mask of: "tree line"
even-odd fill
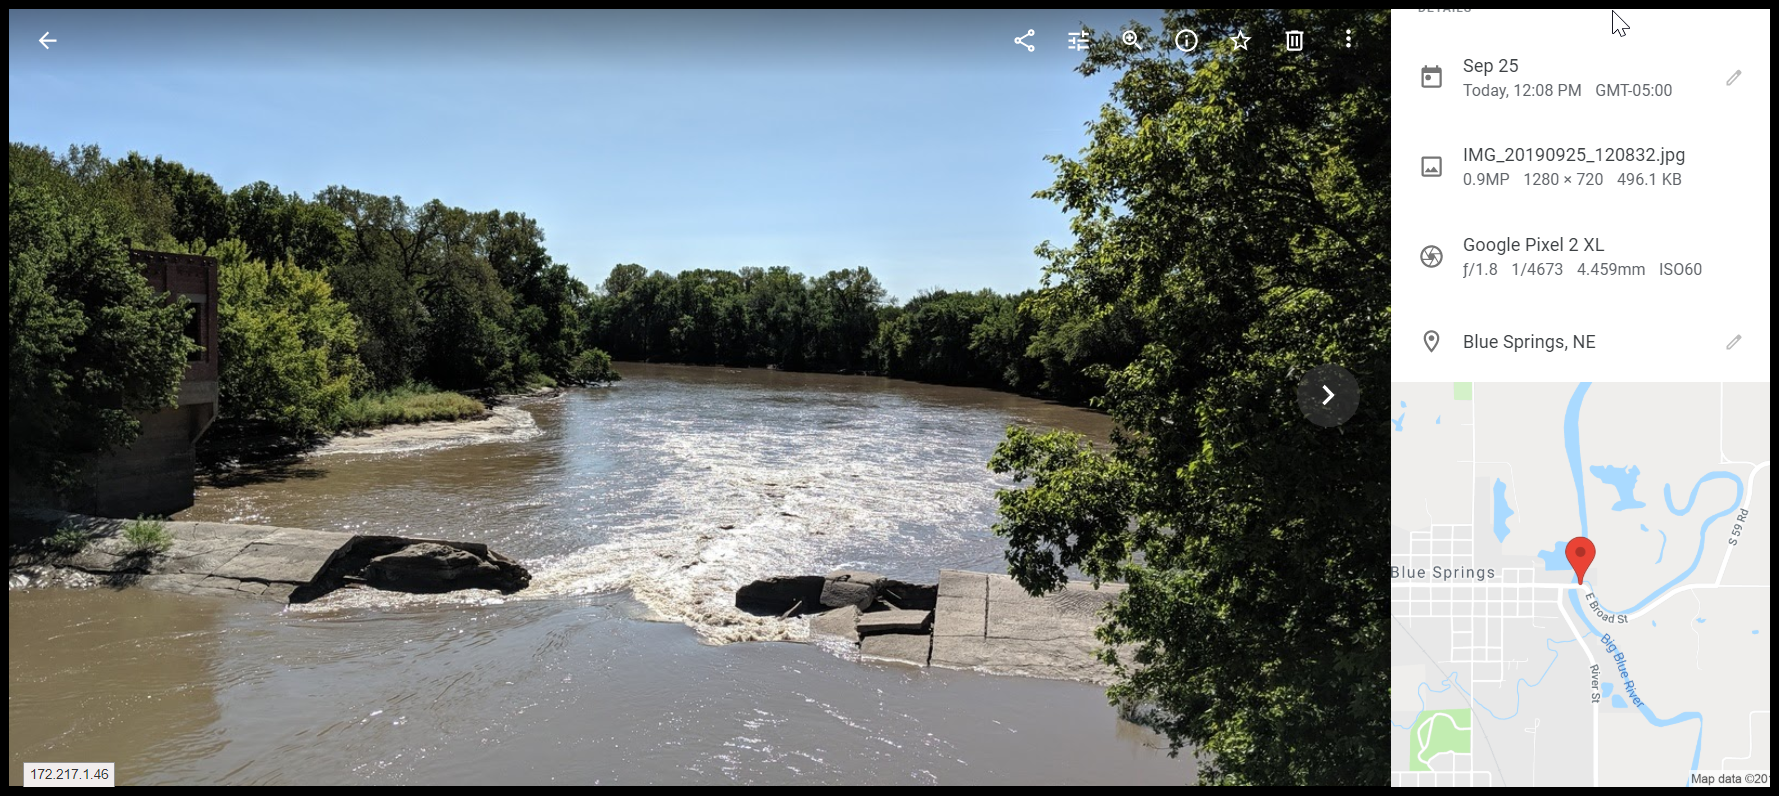
[[[811,278],[784,267],[688,270],[672,275],[633,264],[617,265],[584,307],[590,343],[619,359],[777,367],[785,369],[872,373],[893,377],[1038,394],[1082,404],[1099,394],[1098,372],[1128,362],[1140,347],[1139,331],[1119,314],[1080,316],[1049,294],[1031,291],[1008,295],[985,289],[972,292],[930,290],[897,305],[866,268],[839,269]]]

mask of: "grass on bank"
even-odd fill
[[[419,384],[368,393],[352,400],[342,411],[339,418],[339,430],[352,430],[399,424],[408,424],[439,420],[460,420],[481,416],[488,408],[480,401],[456,392],[438,391],[427,385]]]
[[[150,555],[163,552],[170,548],[173,542],[172,535],[167,531],[164,519],[139,515],[135,520],[128,521],[124,526],[121,535],[132,553],[142,555]]]
[[[44,542],[45,546],[51,551],[64,555],[73,555],[83,551],[93,537],[92,532],[78,523],[64,520]]]

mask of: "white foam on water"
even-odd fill
[[[931,440],[914,436],[812,428],[802,431],[699,428],[696,423],[641,424],[624,444],[651,447],[653,455],[675,461],[671,476],[649,489],[641,504],[602,528],[605,542],[531,563],[534,578],[525,595],[545,597],[627,591],[663,619],[689,624],[709,643],[806,638],[806,620],[753,616],[733,608],[736,589],[755,579],[780,575],[819,574],[843,566],[862,566],[929,581],[937,577],[937,563],[966,550],[978,552],[984,546],[998,482],[986,473],[979,456],[932,451]]]

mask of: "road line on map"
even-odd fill
[[[1591,704],[1593,717],[1592,750],[1592,783],[1594,787],[1599,787],[1599,714],[1600,704],[1596,702]],[[1568,612],[1563,612],[1560,605],[1558,613],[1562,616],[1589,660],[1590,666],[1597,667],[1597,662],[1589,646],[1576,627]],[[1578,587],[1570,587],[1565,584],[1565,589]]]
[[[1723,757],[1719,765],[1721,769],[1729,769],[1727,762],[1732,759],[1740,760],[1751,759],[1753,750],[1755,749],[1752,725],[1752,719],[1755,714],[1765,713],[1771,715],[1771,710],[1757,710],[1749,712],[1749,754],[1738,757]]]
[[[1671,590],[1656,601],[1634,613],[1626,614],[1628,620],[1635,619],[1654,610],[1669,599],[1683,593],[1696,590],[1703,590],[1723,588],[1769,588],[1768,584],[1722,584],[1700,583],[1698,584],[1691,584]]]
[[[1739,508],[1739,512],[1746,512],[1753,499],[1757,482],[1758,473],[1767,466],[1770,462],[1761,462],[1753,468],[1749,476],[1747,489],[1743,503]],[[1722,580],[1727,571],[1727,565],[1737,545],[1730,545],[1726,551],[1718,574],[1714,583],[1721,585]]]

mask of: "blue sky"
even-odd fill
[[[867,265],[898,299],[925,288],[1018,290],[1038,285],[1042,267],[1032,247],[1069,238],[1067,219],[1056,205],[1030,197],[1054,177],[1046,154],[1079,152],[1113,77],[1081,77],[1066,36],[1083,22],[1113,36],[1130,19],[1158,27],[1159,11],[877,14],[495,13],[315,13],[14,11],[9,12],[9,139],[62,150],[73,143],[98,143],[113,157],[131,150],[175,159],[214,176],[227,191],[259,178],[308,197],[330,184],[471,208],[519,210],[541,221],[551,254],[595,286],[617,262],[664,270],[785,265],[809,274]],[[1033,53],[1012,41],[1030,28]]]

